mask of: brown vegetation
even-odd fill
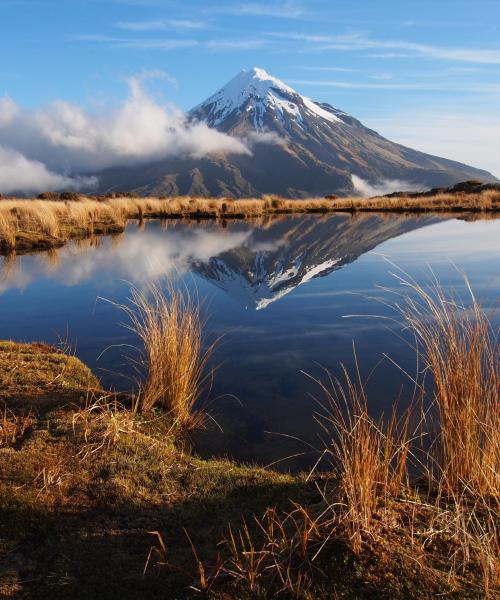
[[[153,198],[139,198],[127,196],[100,199],[81,196],[78,201],[72,196],[65,201],[50,199],[5,199],[0,201],[0,252],[25,252],[33,249],[56,247],[64,244],[68,239],[86,237],[90,235],[123,231],[128,220],[150,218],[221,219],[237,219],[284,214],[373,211],[413,212],[444,211],[477,213],[500,210],[500,192],[496,190],[486,190],[479,193],[443,193],[430,197],[416,197],[344,198],[314,198],[303,200],[291,200],[268,196],[258,199],[233,200],[229,198],[213,199],[191,197]]]
[[[474,297],[465,305],[436,288],[430,291],[402,278],[407,293],[397,306],[416,341],[424,369],[415,387],[423,395],[397,419],[395,414],[387,421],[371,417],[369,400],[359,372],[355,381],[345,371],[343,382],[331,379],[321,386],[325,396],[316,416],[323,429],[328,470],[293,476],[218,460],[203,461],[182,452],[174,444],[171,411],[191,410],[200,388],[181,386],[172,395],[171,386],[178,364],[195,365],[184,372],[198,380],[203,358],[199,343],[202,327],[197,306],[185,296],[163,297],[158,289],[150,297],[136,293],[132,324],[151,348],[146,350],[148,371],[153,371],[150,398],[168,410],[137,413],[128,399],[101,391],[97,381],[80,362],[44,345],[0,344],[0,389],[7,406],[0,424],[7,433],[0,451],[0,550],[4,562],[0,569],[0,593],[7,597],[109,598],[164,597],[189,598],[203,595],[221,600],[252,598],[356,599],[387,598],[403,600],[443,596],[459,598],[497,598],[500,592],[499,352],[497,335]],[[178,336],[183,331],[196,351],[188,350],[186,361]],[[25,403],[31,397],[31,413]]]
[[[187,289],[178,289],[169,281],[165,292],[159,284],[153,284],[145,291],[132,288],[131,305],[120,306],[126,313],[130,320],[129,328],[139,337],[143,347],[141,358],[135,362],[141,375],[145,370],[145,378],[143,383],[139,382],[138,403],[140,410],[148,412],[159,406],[167,412],[175,424],[184,429],[193,429],[203,422],[203,413],[197,405],[207,379],[206,368],[214,349],[213,343],[206,346],[203,333],[203,321],[199,302],[191,297]]]
[[[78,391],[84,394],[87,390],[98,386],[98,381],[88,368],[79,361],[76,357],[68,355],[61,350],[42,343],[20,344],[8,341],[0,341],[0,401],[8,405],[8,400],[15,405],[7,407],[11,409],[34,403],[38,406],[44,404],[47,399],[56,396],[59,402],[64,397],[66,389],[70,389],[73,395]]]
[[[183,526],[195,529],[197,545],[205,555],[205,547],[199,545],[199,533],[204,534],[207,548],[211,540],[222,536],[228,521],[265,509],[270,503],[285,507],[290,496],[305,497],[301,478],[252,467],[241,466],[227,460],[202,460],[178,450],[174,443],[170,418],[161,411],[142,416],[132,410],[130,400],[100,390],[98,382],[81,362],[45,345],[2,342],[0,348],[0,392],[8,408],[0,417],[0,429],[5,432],[0,447],[0,598],[127,598],[179,598],[194,595],[186,587],[186,573],[174,573],[167,582],[152,571],[143,576],[144,561],[150,544],[150,528],[174,527],[173,539],[168,541],[168,548],[190,573],[191,549],[182,530]],[[29,414],[30,424],[23,426]],[[17,441],[12,443],[14,429]]]
[[[422,349],[427,371],[432,378],[434,414],[430,416],[440,424],[430,449],[430,469],[438,471],[431,474],[431,480],[439,479],[447,493],[473,490],[482,495],[500,497],[500,351],[498,335],[492,328],[482,308],[472,293],[469,306],[464,305],[459,299],[447,296],[437,282],[429,292],[411,280],[403,281],[415,294],[408,299],[403,315]]]
[[[215,570],[203,565],[195,551],[198,569],[205,577],[194,584],[205,590],[213,589],[217,580],[228,576],[250,593],[315,598],[331,597],[318,592],[316,585],[331,567],[332,553],[339,552],[338,543],[345,544],[357,557],[370,556],[380,577],[393,580],[389,597],[419,597],[422,582],[428,595],[456,593],[461,597],[496,598],[500,592],[500,419],[499,401],[500,379],[498,339],[473,295],[468,307],[445,295],[438,285],[430,292],[406,279],[401,282],[412,291],[403,307],[396,305],[415,336],[425,362],[424,373],[433,382],[429,410],[435,409],[436,422],[420,416],[415,424],[411,417],[422,414],[414,402],[397,420],[394,413],[388,424],[369,416],[368,399],[363,383],[354,383],[346,371],[344,384],[331,378],[328,385],[321,385],[326,397],[317,417],[327,435],[324,454],[332,460],[330,472],[317,480],[321,501],[308,507],[295,502],[291,511],[280,512],[270,507],[262,517],[254,517],[253,530],[244,519],[237,530],[232,525],[223,543],[227,551],[218,557]],[[364,577],[377,581],[377,574],[364,563]],[[385,560],[398,565],[398,575],[387,570]],[[416,383],[425,395],[424,381]],[[409,463],[415,468],[410,478]]]
[[[17,443],[22,439],[34,421],[31,409],[26,413],[17,414],[5,406],[0,416],[0,447],[11,446]]]
[[[336,475],[338,483],[337,500],[342,506],[342,517],[347,536],[353,551],[357,553],[361,551],[363,541],[373,528],[373,520],[382,503],[385,507],[391,498],[398,497],[408,482],[407,464],[410,441],[408,428],[409,424],[410,410],[404,411],[403,416],[398,419],[395,411],[387,424],[382,417],[377,421],[369,415],[368,397],[363,384],[356,385],[348,373],[344,370],[345,384],[337,380],[330,381],[329,387],[318,381],[326,397],[326,401],[315,416],[327,435],[327,441],[325,451],[331,462],[331,471]]]

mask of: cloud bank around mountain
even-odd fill
[[[222,133],[200,122],[189,122],[186,114],[174,106],[161,104],[144,90],[143,77],[129,79],[129,96],[119,108],[91,113],[74,104],[59,100],[45,107],[31,110],[23,108],[7,97],[0,99],[0,193],[29,192],[44,189],[82,189],[97,181],[84,175],[114,166],[124,166],[162,159],[173,155],[199,158],[212,153],[251,154],[251,149],[245,141]]]

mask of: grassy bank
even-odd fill
[[[81,362],[43,344],[20,344],[2,341],[0,348],[1,400],[5,405],[0,414],[0,596],[11,598],[168,598],[193,596],[187,589],[196,572],[192,551],[183,529],[189,532],[203,556],[215,561],[216,541],[223,536],[229,522],[264,510],[269,505],[288,507],[290,497],[306,501],[314,495],[314,489],[302,478],[239,465],[223,460],[203,461],[178,450],[170,433],[170,423],[160,413],[143,417],[136,416],[115,397],[99,389],[98,382]],[[148,532],[153,530],[168,531],[167,546],[178,562],[179,569],[166,578],[154,569],[142,576],[150,546],[157,539]]]
[[[15,598],[178,598],[205,597],[228,600],[235,598],[373,599],[422,599],[441,595],[451,598],[496,598],[500,592],[500,437],[498,336],[473,298],[466,307],[437,290],[428,292],[407,281],[401,281],[411,294],[403,304],[402,321],[414,334],[424,375],[434,381],[430,398],[419,380],[418,394],[408,410],[385,421],[372,419],[364,384],[345,373],[344,379],[317,383],[320,395],[316,418],[324,434],[326,471],[294,476],[223,460],[202,460],[192,455],[171,422],[179,416],[179,402],[192,412],[192,391],[172,386],[172,364],[155,364],[156,353],[146,347],[146,381],[153,390],[141,411],[134,400],[102,390],[93,374],[78,360],[43,344],[0,343],[0,399],[6,404],[0,418],[0,595]],[[185,364],[183,345],[172,341],[194,315],[197,341],[201,334],[196,309],[190,302],[169,309],[168,300],[136,296],[132,325],[139,334],[154,331],[153,347],[162,349],[165,341],[179,364]],[[205,364],[198,351],[186,363]]]
[[[111,198],[99,200],[82,197],[78,200],[65,201],[13,199],[0,200],[0,252],[26,252],[36,249],[46,249],[63,245],[70,239],[87,237],[93,235],[123,231],[128,219],[141,220],[147,218],[219,219],[223,220],[251,218],[270,215],[371,211],[412,213],[437,212],[487,213],[500,211],[500,191],[487,190],[479,193],[443,194],[422,197],[338,198],[326,199],[288,200],[276,197],[240,200],[196,198]]]

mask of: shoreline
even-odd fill
[[[0,199],[0,255],[21,254],[62,247],[69,241],[97,236],[123,233],[129,221],[143,221],[147,219],[170,220],[183,220],[189,222],[216,221],[221,223],[265,217],[278,217],[298,215],[371,214],[424,215],[435,214],[441,216],[448,214],[453,217],[496,217],[500,212],[500,192],[490,190],[472,194],[439,194],[435,196],[417,197],[340,198],[328,199],[286,200],[281,198],[244,199],[239,200],[200,198],[134,198],[122,197],[97,200],[84,197],[72,200]]]

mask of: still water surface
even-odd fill
[[[339,375],[340,362],[353,369],[353,343],[365,377],[376,367],[368,383],[373,414],[387,413],[403,390],[403,399],[411,390],[411,384],[385,355],[410,372],[415,371],[415,359],[387,301],[395,300],[387,288],[398,291],[402,288],[392,273],[398,266],[425,286],[432,270],[443,284],[466,296],[461,268],[467,273],[476,294],[485,305],[495,307],[500,293],[500,219],[467,221],[443,217],[374,215],[301,216],[254,222],[185,224],[181,222],[130,224],[123,235],[73,243],[57,251],[18,257],[0,258],[0,337],[18,340],[70,341],[79,357],[101,377],[105,385],[130,390],[130,368],[123,359],[124,345],[138,345],[132,334],[120,325],[125,316],[103,297],[118,303],[127,302],[131,284],[139,287],[174,273],[180,283],[196,290],[209,314],[208,337],[224,336],[212,363],[218,366],[210,402],[210,412],[224,431],[212,428],[196,439],[196,450],[202,454],[229,455],[241,460],[268,464],[295,453],[304,453],[277,464],[284,469],[306,467],[316,456],[307,444],[319,447],[318,428],[313,419],[319,388],[305,373],[324,378],[323,368]],[[299,437],[303,442],[292,441],[288,436]],[[492,314],[498,324],[498,312]]]

